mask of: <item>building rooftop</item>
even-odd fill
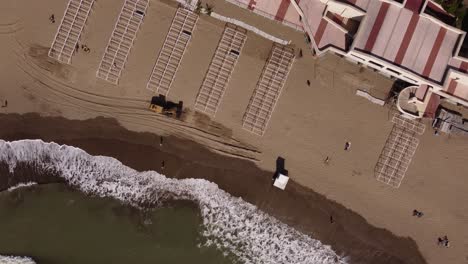
[[[429,85],[430,89],[440,96],[450,99],[455,102],[468,106],[468,59],[459,55],[466,33],[453,26],[457,18],[446,12],[440,5],[431,0],[227,0],[270,18],[295,27],[300,23],[310,39],[313,49],[319,54],[329,51],[334,52],[387,74],[416,85]],[[451,76],[455,72],[459,78],[453,82]]]
[[[442,83],[450,60],[453,56],[458,46],[463,34],[459,31],[452,28],[436,20],[421,15],[417,12],[421,1],[413,1],[409,8],[399,6],[380,1],[372,1],[368,7],[366,16],[361,24],[360,31],[355,41],[354,49],[358,51],[366,53],[386,62],[391,63],[437,83]]]
[[[339,26],[341,24],[345,22],[343,17],[333,12],[324,15],[327,5],[318,0],[314,0],[310,1],[299,1],[299,5],[304,14],[303,22],[305,29],[313,39],[316,46],[315,48],[319,50],[324,50],[329,47],[332,46],[343,51],[349,49],[348,32]],[[336,20],[340,21],[338,24]]]

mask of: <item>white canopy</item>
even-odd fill
[[[281,189],[284,190],[288,182],[289,178],[289,177],[284,175],[280,173],[278,177],[275,180],[273,185],[276,187]]]

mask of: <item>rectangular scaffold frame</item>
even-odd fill
[[[226,24],[224,31],[201,87],[197,96],[195,103],[195,109],[198,111],[203,112],[213,117],[215,116],[227,86],[228,82],[243,48],[247,35],[247,31],[243,28],[230,24]]]
[[[83,29],[95,0],[69,0],[60,24],[58,28],[50,49],[49,48],[48,56],[62,63],[71,64],[71,60],[78,44],[78,42],[83,30]]]
[[[198,15],[184,8],[178,8],[173,20],[170,28],[158,57],[147,85],[147,89],[166,96],[169,91],[187,47],[190,41],[196,24],[198,19]]]
[[[412,158],[416,151],[419,141],[415,136],[424,134],[425,125],[418,121],[405,118],[398,114],[395,114],[392,119],[394,125],[382,151],[374,170],[376,179],[395,188],[399,187],[411,162]]]
[[[290,47],[278,44],[274,44],[268,60],[264,68],[247,108],[243,118],[243,128],[262,137],[266,129],[287,78],[294,61],[294,49]]]
[[[148,0],[125,0],[111,36],[108,43],[96,74],[97,77],[114,84],[118,84],[121,73],[127,61],[127,58],[133,45],[134,40],[146,13],[148,5]]]

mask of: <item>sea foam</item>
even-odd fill
[[[35,182],[27,182],[25,183],[20,183],[16,185],[9,188],[8,189],[7,191],[11,192],[12,191],[23,188],[25,188],[36,185],[38,184]]]
[[[0,255],[0,264],[37,264],[30,258],[26,257],[8,256],[4,256]]]
[[[0,162],[4,162],[9,166],[9,170],[13,173],[18,163],[28,163],[48,171],[57,173],[70,184],[86,193],[104,197],[111,197],[136,206],[143,203],[155,203],[167,199],[191,200],[197,203],[200,209],[203,222],[203,234],[208,244],[213,244],[223,251],[233,253],[242,263],[269,264],[292,263],[314,264],[347,263],[346,258],[338,255],[328,246],[294,229],[261,211],[251,204],[233,196],[222,190],[214,183],[201,179],[171,179],[153,171],[139,172],[128,167],[112,157],[98,156],[92,156],[79,148],[53,143],[46,143],[40,140],[25,140],[10,142],[0,140]]]

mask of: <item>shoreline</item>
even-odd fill
[[[159,136],[149,133],[131,132],[120,126],[115,120],[100,118],[83,121],[73,121],[62,118],[41,117],[36,114],[16,115],[18,114],[0,115],[0,121],[5,128],[0,133],[0,138],[9,141],[24,139],[41,139],[47,142],[53,141],[59,144],[64,144],[81,148],[90,154],[114,157],[126,165],[138,171],[154,170],[171,178],[201,178],[216,183],[221,189],[254,205],[268,214],[325,244],[329,244],[337,254],[344,254],[350,258],[350,263],[426,263],[413,239],[397,237],[387,230],[373,227],[362,217],[341,205],[291,180],[285,191],[275,190],[271,183],[273,172],[259,169],[254,163],[217,154],[194,142],[173,136],[165,137],[163,146],[159,147]],[[41,179],[32,179],[24,176],[19,179],[41,183]],[[160,165],[164,158],[165,167],[162,172]],[[333,216],[334,224],[330,223],[330,216]],[[87,135],[82,135],[82,131],[86,131]],[[3,167],[1,175],[6,172]],[[0,189],[5,186],[0,183]],[[13,184],[12,180],[6,184]]]

